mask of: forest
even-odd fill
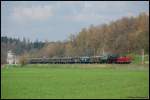
[[[76,34],[70,34],[70,36],[66,41],[50,42],[39,42],[41,41],[30,42],[30,40],[24,38],[23,40],[9,38],[5,36],[1,36],[1,64],[7,63],[6,62],[6,55],[8,50],[11,50],[16,53],[16,55],[20,57],[24,56],[29,57],[59,57],[68,56],[72,57],[77,56],[92,56],[101,55],[105,53],[115,53],[125,55],[133,53],[139,54],[143,48],[145,52],[145,53],[149,55],[149,15],[145,13],[142,13],[135,17],[131,16],[132,17],[124,17],[120,19],[113,21],[108,24],[104,24],[98,25],[96,26],[92,24],[87,28],[80,29],[82,30]]]
[[[5,36],[1,36],[1,64],[2,64],[6,63],[7,53],[8,50],[10,50],[16,54],[18,56],[20,56],[26,52],[31,52],[29,53],[34,52],[35,52],[43,47],[44,47],[45,43],[37,40],[38,41],[32,42],[28,39],[24,38],[23,39],[23,40],[12,38]]]

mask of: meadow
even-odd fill
[[[95,98],[104,99],[117,99],[124,98],[122,99],[137,98],[148,98],[149,96],[149,65],[131,64],[75,64],[46,64],[42,65],[38,64],[36,65],[32,65],[18,66],[8,65],[1,69],[1,98],[4,99],[34,99],[34,98],[38,99],[42,98],[47,99],[66,99],[70,98],[75,99],[93,99],[91,98],[97,99]]]

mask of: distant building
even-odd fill
[[[7,63],[10,64],[17,64],[17,59],[15,54],[10,50],[9,50],[7,54]]]

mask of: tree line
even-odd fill
[[[104,24],[96,26],[92,25],[91,24],[88,28],[84,28],[77,34],[71,34],[67,41],[63,42],[59,42],[49,43],[43,47],[43,48],[38,51],[39,52],[37,56],[36,54],[36,57],[50,57],[59,56],[57,57],[64,56],[90,56],[101,55],[105,53],[112,53],[125,54],[136,53],[140,53],[143,48],[147,54],[148,53],[149,55],[149,15],[146,14],[146,13],[142,13],[135,17],[124,17],[115,21],[113,21],[108,24]]]
[[[1,36],[1,64],[6,63],[7,53],[8,50],[10,50],[16,54],[17,56],[21,56],[23,54],[27,52],[35,52],[43,47],[44,47],[45,43],[46,42],[37,41],[39,40],[32,42],[28,39],[24,38],[22,39],[24,40],[20,40],[19,38],[17,39],[5,36]]]
[[[83,28],[78,34],[71,34],[67,41],[63,41],[65,42],[60,41],[56,42],[46,42],[39,48],[35,51],[32,51],[32,49],[29,49],[29,51],[25,53],[26,52],[22,52],[28,57],[51,57],[74,56],[90,56],[101,55],[105,53],[115,53],[122,54],[139,53],[143,48],[148,55],[149,53],[149,15],[145,13],[142,13],[135,17],[131,16],[132,17],[124,17],[115,21],[113,21],[108,24],[96,25],[98,26],[91,25],[87,28]],[[21,47],[17,47],[17,49],[19,48]]]

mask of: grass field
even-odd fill
[[[131,62],[134,64],[141,64],[142,63],[142,59],[141,55],[135,55],[133,56],[134,60]],[[149,55],[145,55],[144,58],[144,62],[145,64],[149,64]]]
[[[9,66],[2,68],[1,73],[1,97],[2,99],[6,99],[10,98],[12,99],[23,98],[27,99],[38,98],[82,98],[102,98],[100,99],[108,98],[106,99],[113,98],[148,98],[149,94],[149,65],[135,65],[131,64],[123,65],[111,65],[93,64],[89,65],[81,64],[83,65],[77,64],[72,65],[66,64],[62,65],[62,64],[58,65],[58,64],[54,65],[53,64],[49,65],[27,65],[23,67],[15,66]]]

